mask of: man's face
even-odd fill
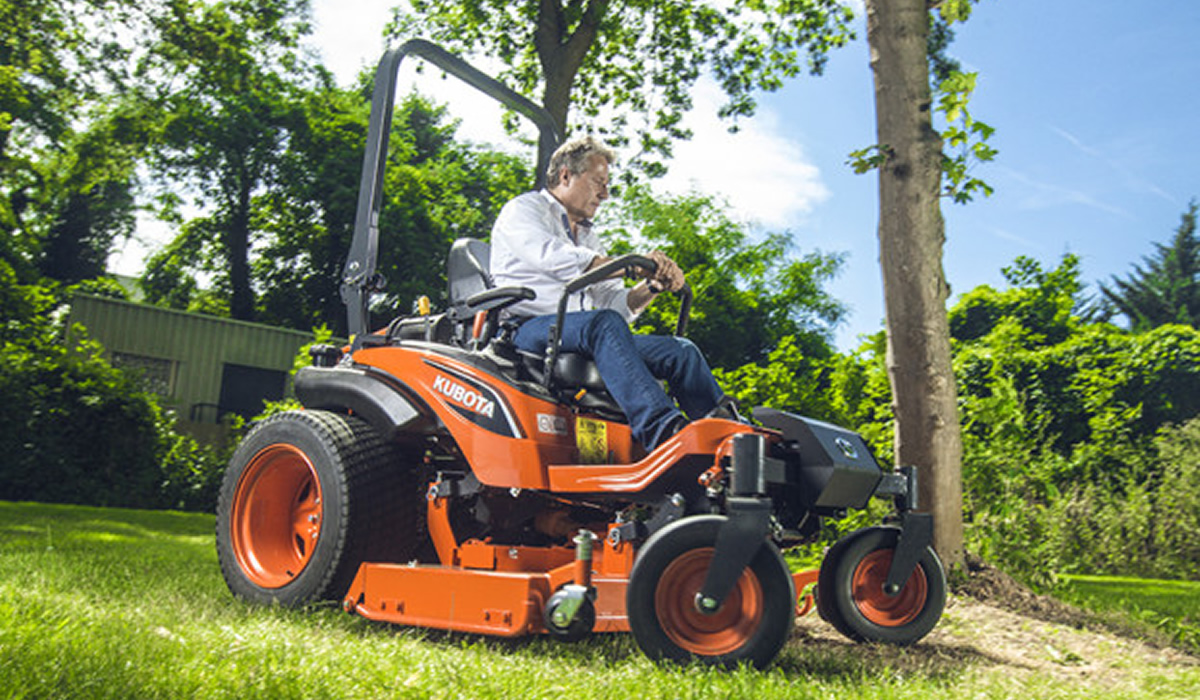
[[[597,154],[592,154],[589,160],[589,169],[578,175],[571,175],[564,169],[560,174],[559,184],[552,191],[566,209],[569,217],[574,221],[593,218],[602,202],[608,198],[609,166],[605,158]]]

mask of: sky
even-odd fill
[[[942,201],[946,226],[945,271],[954,299],[979,285],[1005,286],[1001,268],[1026,255],[1053,269],[1068,252],[1079,256],[1087,292],[1096,293],[1096,283],[1127,275],[1159,243],[1169,242],[1192,198],[1200,199],[1200,141],[1195,134],[1200,115],[1200,50],[1194,40],[1200,28],[1200,3],[1195,0],[1053,0],[981,0],[968,22],[958,25],[950,54],[979,76],[970,113],[997,130],[990,143],[999,151],[995,161],[972,171],[995,189],[994,195],[963,205]],[[694,139],[678,146],[670,175],[658,186],[677,193],[692,188],[726,199],[737,216],[761,231],[783,231],[791,235],[797,255],[816,250],[846,256],[841,272],[826,288],[851,311],[833,335],[838,349],[855,350],[863,336],[883,328],[883,297],[876,234],[878,218],[877,176],[854,174],[846,162],[849,153],[875,143],[872,75],[869,68],[864,19],[856,21],[858,40],[832,53],[823,76],[795,78],[778,91],[760,96],[758,113],[731,135],[715,115],[720,93],[713,83],[702,80],[694,94],[696,106],[688,118]],[[381,32],[398,0],[313,0],[314,47],[342,84],[349,84],[360,69],[375,66],[385,47]],[[500,130],[498,112],[471,91],[429,73],[413,78],[418,89],[446,103],[463,121],[460,136],[502,147],[511,142]],[[135,249],[122,256],[126,267],[136,267],[141,257]]]

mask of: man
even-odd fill
[[[648,255],[658,266],[655,273],[628,289],[620,279],[605,280],[579,292],[570,302],[561,335],[561,351],[583,353],[593,358],[610,394],[626,413],[633,436],[649,449],[656,447],[686,425],[687,418],[700,419],[726,401],[699,349],[689,341],[675,337],[634,335],[628,326],[662,291],[677,291],[684,283],[683,273],[671,259],[658,250]],[[552,156],[548,167],[546,188],[519,196],[503,206],[492,232],[491,272],[497,286],[525,286],[535,290],[537,298],[511,306],[511,314],[524,319],[515,336],[515,344],[524,351],[544,353],[562,292],[569,281],[610,260],[592,227],[592,220],[601,203],[608,198],[609,169],[615,158],[611,149],[590,136],[566,142]],[[664,391],[659,380],[665,379],[678,401],[678,407]]]

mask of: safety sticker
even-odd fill
[[[581,462],[585,464],[601,464],[607,462],[608,448],[607,423],[582,417],[578,417],[576,423],[576,440],[580,455]]]

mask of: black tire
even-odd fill
[[[566,627],[560,627],[553,619],[555,609],[562,604],[562,600],[566,595],[562,590],[552,595],[544,611],[544,624],[548,633],[557,640],[566,643],[574,643],[582,640],[590,636],[594,628],[596,620],[596,613],[594,605],[590,599],[584,599],[581,603],[573,620]]]
[[[230,591],[245,601],[299,606],[324,600],[339,600],[349,587],[362,561],[400,562],[410,557],[424,537],[419,518],[424,511],[414,457],[381,440],[372,426],[355,417],[314,409],[276,414],[257,424],[238,446],[225,473],[217,509],[216,532],[217,551],[222,572]]]
[[[642,651],[654,660],[666,660],[684,664],[695,661],[729,668],[745,661],[761,669],[770,664],[783,647],[793,627],[796,599],[793,579],[778,549],[766,539],[721,607],[714,615],[704,615],[697,610],[694,603],[707,571],[720,528],[727,520],[722,515],[686,517],[655,533],[638,554],[627,587],[626,608],[631,631]]]
[[[838,540],[824,555],[820,568],[815,593],[816,605],[819,616],[840,631],[846,626],[839,609],[833,604],[834,576],[837,562],[847,547],[855,538],[851,535]],[[822,595],[823,591],[829,591],[830,595]]]
[[[897,645],[913,644],[927,635],[939,621],[945,606],[947,587],[943,566],[932,548],[925,547],[911,576],[897,595],[888,597],[882,590],[901,531],[892,527],[873,527],[853,533],[837,543],[822,563],[818,585],[818,606],[823,618],[850,639],[861,642],[879,642]]]

